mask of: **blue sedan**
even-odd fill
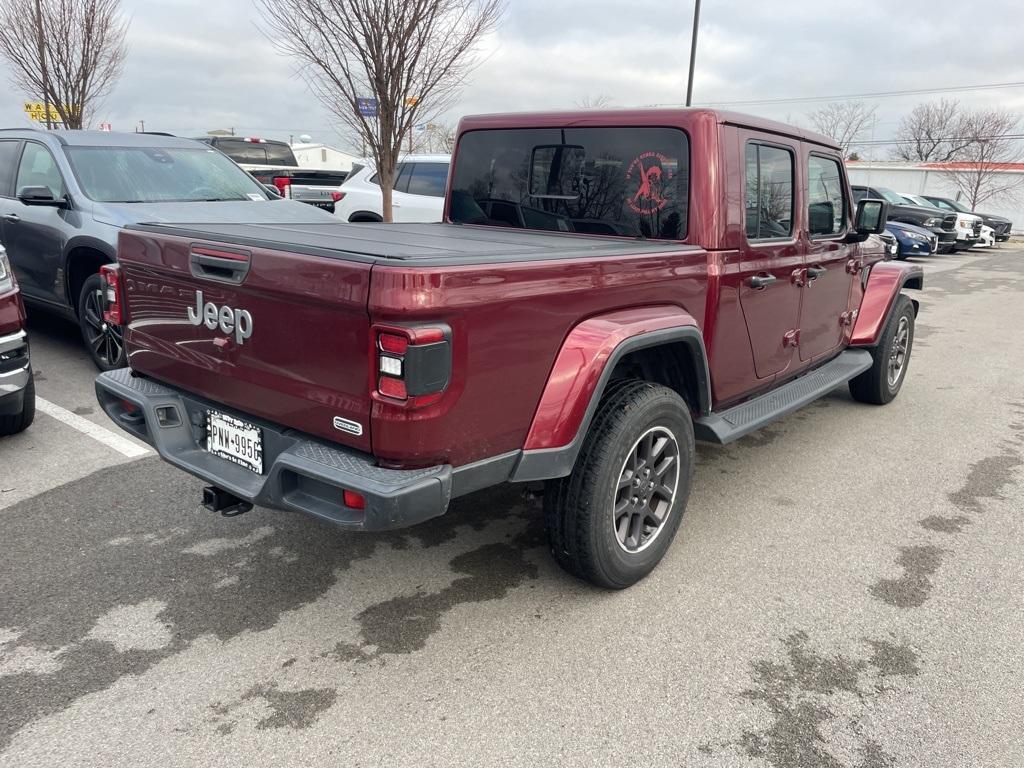
[[[929,230],[915,225],[893,221],[887,221],[885,230],[896,238],[898,249],[894,257],[901,260],[913,255],[929,255],[936,252],[937,246],[937,237]]]

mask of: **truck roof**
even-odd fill
[[[549,260],[654,254],[686,250],[700,252],[701,248],[673,241],[632,239],[480,226],[468,226],[452,223],[418,224],[348,223],[339,221],[320,224],[136,224],[125,228],[142,233],[170,235],[208,244],[220,243],[366,262],[395,261],[407,266],[427,265],[431,266]]]
[[[743,113],[705,108],[634,108],[630,109],[612,109],[486,114],[466,116],[460,121],[459,131],[506,128],[530,128],[563,126],[584,127],[641,126],[660,126],[681,127],[710,122],[733,125],[785,136],[839,150],[839,145],[832,139],[822,134],[772,120]]]

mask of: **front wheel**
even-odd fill
[[[121,327],[106,324],[103,318],[103,281],[98,273],[87,278],[80,293],[78,306],[79,325],[87,349],[95,365],[102,371],[108,371],[126,366],[126,356]]]
[[[601,402],[571,475],[548,483],[544,496],[544,515],[551,551],[557,562],[571,574],[603,588],[620,589],[630,586],[649,574],[662,559],[678,530],[692,483],[694,455],[693,427],[687,404],[677,393],[666,387],[636,380],[615,381]]]
[[[892,312],[877,346],[870,350],[873,360],[871,368],[849,381],[851,395],[860,402],[882,405],[891,402],[899,392],[905,379],[913,344],[915,320],[914,306],[910,300],[901,293],[897,298]]]

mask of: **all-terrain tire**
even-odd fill
[[[905,380],[913,346],[915,315],[912,301],[901,293],[897,298],[892,313],[883,330],[878,344],[870,350],[873,360],[872,367],[849,382],[850,394],[860,402],[881,405],[891,402],[898,394]],[[890,377],[891,366],[901,354],[901,360],[897,377]]]
[[[34,381],[31,373],[23,394],[23,404],[21,412],[15,414],[0,416],[0,436],[10,436],[21,432],[28,428],[33,422],[35,413],[35,396]]]
[[[568,572],[595,585],[612,589],[624,589],[648,575],[662,559],[678,530],[692,483],[694,455],[693,427],[688,405],[674,390],[640,380],[620,380],[612,383],[601,401],[570,476],[548,482],[544,495],[544,521],[554,559]],[[654,470],[655,478],[665,478],[664,489],[669,478],[666,461],[674,451],[676,464],[675,485],[669,501],[657,496],[658,491],[647,490],[651,505],[666,507],[659,525],[644,525],[644,514],[634,512],[631,520],[616,515],[616,505],[626,487],[619,483],[632,471],[634,483],[643,476],[642,465]],[[643,450],[649,436],[654,460],[637,465],[637,457]],[[621,541],[616,521],[625,521],[625,529],[639,531],[633,538]],[[636,492],[643,498],[645,485]],[[662,440],[662,454],[655,453]]]
[[[121,329],[114,326],[107,326],[102,317],[102,294],[104,282],[99,274],[93,274],[85,280],[79,295],[78,312],[80,330],[87,350],[96,367],[103,372],[125,367],[128,363]]]

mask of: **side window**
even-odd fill
[[[442,163],[416,163],[410,176],[407,190],[409,194],[421,195],[435,197],[444,197],[449,165]]]
[[[20,142],[11,140],[0,141],[0,197],[8,197],[12,196],[12,192],[11,185],[14,179],[14,174]]]
[[[853,187],[852,191],[854,202],[857,202],[868,197],[867,189],[857,187]]]
[[[845,229],[846,211],[842,174],[838,162],[834,159],[811,154],[808,158],[808,223],[811,236],[826,236],[837,235]]]
[[[393,189],[400,192],[406,192],[407,188],[414,164],[412,163],[404,163],[398,165],[398,173],[394,184]]]
[[[790,237],[792,231],[792,216],[794,201],[793,168],[793,155],[790,151],[776,147],[748,142],[746,149],[746,209],[746,232],[748,240]]]
[[[392,189],[404,192],[407,184],[412,163],[399,163],[396,167],[396,172],[395,181]],[[378,173],[374,173],[368,181],[379,186],[380,182]]]
[[[54,198],[59,199],[64,196],[64,185],[59,170],[53,157],[47,148],[34,142],[30,142],[25,145],[17,175],[16,190],[19,191],[26,187],[45,187],[49,188]]]

